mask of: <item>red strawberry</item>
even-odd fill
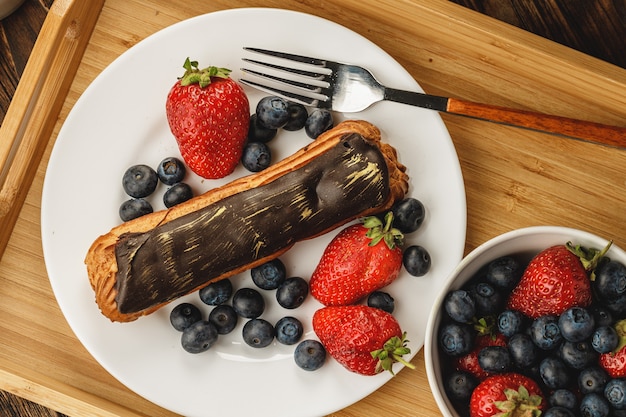
[[[378,217],[367,217],[362,224],[351,225],[339,232],[326,248],[310,280],[310,291],[313,296],[324,305],[346,305],[353,304],[365,296],[389,284],[396,279],[402,266],[401,232],[392,227],[393,215],[389,212],[385,218],[385,225]]]
[[[392,365],[396,362],[400,362],[413,370],[413,365],[403,360],[402,356],[411,352],[407,345],[406,334],[403,334],[397,321],[391,314],[379,309],[362,305],[334,306],[321,308],[315,312],[312,321],[314,331],[329,354],[336,360],[350,371],[364,375],[373,375],[387,370],[393,374]]]
[[[618,335],[619,339],[618,345],[613,352],[605,353],[601,354],[599,358],[599,365],[613,378],[626,378],[626,319],[616,323],[614,327]]]
[[[187,59],[184,65],[186,71],[182,78],[174,84],[168,95],[166,103],[166,113],[170,128],[177,141],[182,157],[192,171],[204,178],[210,179],[221,178],[233,172],[241,157],[249,126],[250,110],[248,99],[242,87],[229,77],[230,69],[211,67],[199,70],[197,62]]]
[[[488,417],[497,415],[518,416],[526,416],[531,417],[540,415],[545,403],[542,392],[536,382],[529,378],[520,374],[514,373],[507,373],[491,376],[481,382],[474,390],[471,396],[469,405],[470,417]]]
[[[487,372],[482,369],[478,362],[478,355],[481,349],[488,346],[498,346],[507,347],[507,338],[500,333],[493,334],[489,333],[490,334],[478,334],[475,339],[474,344],[474,349],[468,354],[455,359],[456,369],[466,371],[474,375],[477,379],[482,380],[493,374]]]
[[[513,290],[508,301],[508,308],[517,310],[532,318],[536,318],[548,314],[558,315],[569,308],[575,306],[587,307],[591,304],[592,296],[588,272],[594,268],[599,258],[603,256],[608,247],[602,252],[594,250],[589,251],[579,246],[575,247],[568,243],[567,245],[557,245],[544,250],[531,260],[518,284]]]

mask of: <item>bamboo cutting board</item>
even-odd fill
[[[43,156],[33,172],[33,179],[0,263],[0,388],[43,404],[71,416],[171,416],[175,415],[133,394],[101,368],[72,334],[55,301],[45,270],[40,239],[40,199],[47,160],[58,131],[80,94],[109,63],[136,43],[160,29],[195,15],[233,7],[272,7],[293,9],[333,20],[372,40],[399,61],[429,93],[586,119],[626,127],[626,71],[441,0],[344,0],[341,4],[313,1],[211,1],[105,0],[98,16],[99,2],[83,2],[98,20],[74,75],[61,77],[70,87],[66,98],[60,92],[45,104],[61,108],[47,147],[34,146]],[[543,224],[577,227],[615,240],[616,245],[626,248],[626,224],[622,218],[626,203],[626,177],[622,167],[626,165],[625,151],[452,116],[443,117],[459,154],[467,192],[468,220],[466,248],[467,252],[491,237],[514,228]],[[438,413],[427,383],[422,352],[414,360],[416,371],[403,371],[387,385],[355,405],[334,414],[338,417],[383,415],[430,416]],[[38,46],[54,39],[56,32],[38,42]],[[73,3],[59,0],[54,3],[68,6]]]

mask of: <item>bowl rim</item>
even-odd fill
[[[440,307],[446,294],[454,287],[461,287],[468,279],[490,260],[506,255],[507,251],[493,249],[497,247],[507,247],[516,243],[525,245],[518,252],[531,250],[536,253],[552,245],[559,244],[564,244],[569,241],[586,246],[602,248],[608,244],[610,239],[603,238],[593,233],[570,227],[541,225],[515,229],[496,236],[484,242],[468,253],[446,278],[441,289],[432,306],[427,323],[424,347],[424,357],[428,383],[440,411],[446,417],[460,417],[447,397],[434,362],[439,362],[439,353],[437,349],[437,338],[435,333],[440,321]],[[621,259],[621,261],[626,262],[626,252],[613,243],[607,254]],[[536,241],[540,243],[529,249],[523,249]],[[464,278],[460,282],[456,280],[460,275]],[[513,254],[510,250],[508,254]]]

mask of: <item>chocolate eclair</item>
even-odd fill
[[[164,305],[209,283],[234,275],[278,257],[299,241],[316,237],[357,218],[386,210],[406,194],[408,187],[406,168],[398,161],[395,149],[381,141],[380,130],[366,121],[344,121],[289,157],[259,173],[240,178],[171,208],[146,215],[122,224],[96,239],[88,251],[85,261],[91,285],[95,292],[97,304],[104,315],[113,321],[128,322],[153,312]]]

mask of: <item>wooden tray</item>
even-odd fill
[[[73,335],[57,305],[46,275],[40,240],[40,200],[46,165],[55,137],[73,104],[93,79],[120,54],[155,31],[194,15],[235,7],[271,7],[295,9],[335,21],[369,38],[397,59],[428,92],[495,104],[512,106],[618,125],[626,126],[626,71],[442,0],[344,0],[339,6],[331,2],[244,1],[118,0],[79,2],[57,0],[34,51],[48,51],[47,58],[35,52],[23,77],[45,80],[30,92],[21,85],[10,111],[24,115],[13,129],[2,125],[2,137],[20,137],[13,150],[11,170],[22,170],[13,198],[6,198],[11,207],[23,206],[2,219],[2,235],[7,237],[12,218],[17,219],[0,264],[0,317],[2,340],[0,347],[0,388],[35,401],[72,416],[170,416],[174,415],[135,395],[104,371]],[[459,155],[467,190],[468,222],[466,250],[470,250],[487,239],[514,228],[540,224],[573,226],[614,239],[616,244],[626,248],[626,223],[621,220],[626,202],[625,181],[626,152],[602,146],[451,116],[444,117]],[[400,415],[433,416],[437,409],[429,389],[421,353],[413,360],[418,370],[404,371],[375,393],[334,416]],[[64,44],[74,39],[81,39],[71,49]],[[34,68],[48,69],[42,79]],[[90,38],[88,30],[92,21],[97,22]],[[24,135],[25,129],[34,129],[35,135]],[[81,41],[87,45],[81,59]]]
[[[53,4],[43,25],[19,84],[0,129],[0,225],[0,256],[2,255],[12,231],[20,209],[23,203],[55,124],[63,103],[62,99],[67,93],[102,6],[103,0],[89,2],[69,1],[58,1]]]

